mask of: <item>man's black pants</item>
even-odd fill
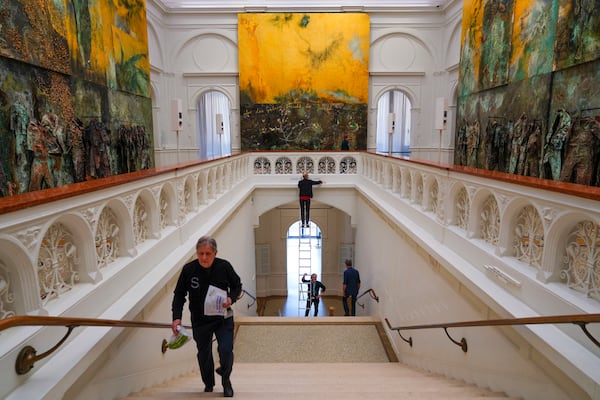
[[[221,373],[223,381],[229,380],[233,365],[234,358],[233,351],[234,329],[234,321],[233,317],[226,318],[216,317],[202,317],[195,320],[192,316],[192,322],[193,336],[198,350],[197,357],[202,379],[205,385],[211,387],[215,386],[215,371],[212,348],[212,339],[214,333],[218,344],[217,348],[220,360]]]

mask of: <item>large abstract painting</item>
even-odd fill
[[[344,136],[348,135],[354,149],[366,149],[366,132],[368,89],[368,64],[370,27],[368,15],[359,13],[313,14],[293,14],[239,14],[238,19],[238,32],[241,110],[241,141],[243,150],[328,150],[339,149]]]
[[[600,3],[586,0],[466,0],[464,6],[455,160],[456,164],[516,174],[600,187]]]
[[[145,0],[53,0],[3,0],[0,4],[0,121],[0,196],[24,193],[147,168],[153,166],[153,144]]]

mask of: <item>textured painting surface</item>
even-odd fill
[[[368,91],[369,18],[367,14],[338,13],[334,14],[242,14],[238,16],[238,26],[242,143],[242,150],[261,149],[277,150],[282,149],[337,149],[345,134],[349,135],[356,148],[366,148],[366,119]]]
[[[469,0],[465,2],[465,16],[463,23],[455,159],[457,164],[509,173],[582,184],[600,186],[600,57],[600,27],[599,23],[600,3],[592,1],[540,0]],[[507,74],[503,74],[505,64],[508,68]]]
[[[600,58],[600,3],[596,0],[557,0],[559,8],[558,15],[557,38],[555,45],[555,56],[554,60],[555,68],[559,69],[584,62],[595,60]]]
[[[150,167],[153,163],[151,102],[149,98],[149,64],[144,0],[76,1],[4,0],[0,5],[0,145],[0,195],[4,196],[48,188]]]
[[[514,81],[552,72],[552,58],[555,36],[555,32],[557,9],[557,3],[552,0],[530,0],[528,1],[516,1],[514,9],[514,19],[512,37],[512,54],[510,62],[510,81]]]
[[[473,0],[464,0],[462,25],[462,33],[461,52],[459,96],[467,95],[476,91],[478,87],[480,72],[480,56],[479,47],[482,40],[483,8],[483,1]]]
[[[512,18],[513,4],[512,0],[490,0],[485,2],[483,20],[483,26],[487,28],[482,31],[482,39],[480,47],[481,51],[479,89],[485,89],[496,87],[507,82],[508,63],[511,47],[507,45],[510,41],[512,24]]]

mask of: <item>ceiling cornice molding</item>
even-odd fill
[[[149,0],[164,12],[169,14],[222,13],[270,13],[293,12],[335,12],[339,13],[350,12],[379,13],[424,13],[442,13],[450,5],[460,0],[376,0],[363,5],[364,1],[347,0],[337,1],[310,0],[296,1],[282,0],[260,1],[256,0],[254,4],[244,0]]]
[[[424,76],[427,74],[423,71],[370,71],[369,74],[371,76],[387,77],[391,76],[396,77],[400,76],[405,77],[411,77],[409,76],[420,77]]]

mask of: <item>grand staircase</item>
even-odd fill
[[[380,400],[391,399],[469,399],[508,399],[506,395],[409,367],[398,362],[378,320],[367,317],[344,318],[340,317],[295,318],[267,317],[239,317],[237,321],[235,352],[236,360],[231,378],[237,399],[286,400],[303,399],[352,400],[376,399]],[[223,394],[218,378],[214,393],[202,393],[203,385],[198,371],[155,387],[131,394],[122,400],[196,399],[222,398]]]

